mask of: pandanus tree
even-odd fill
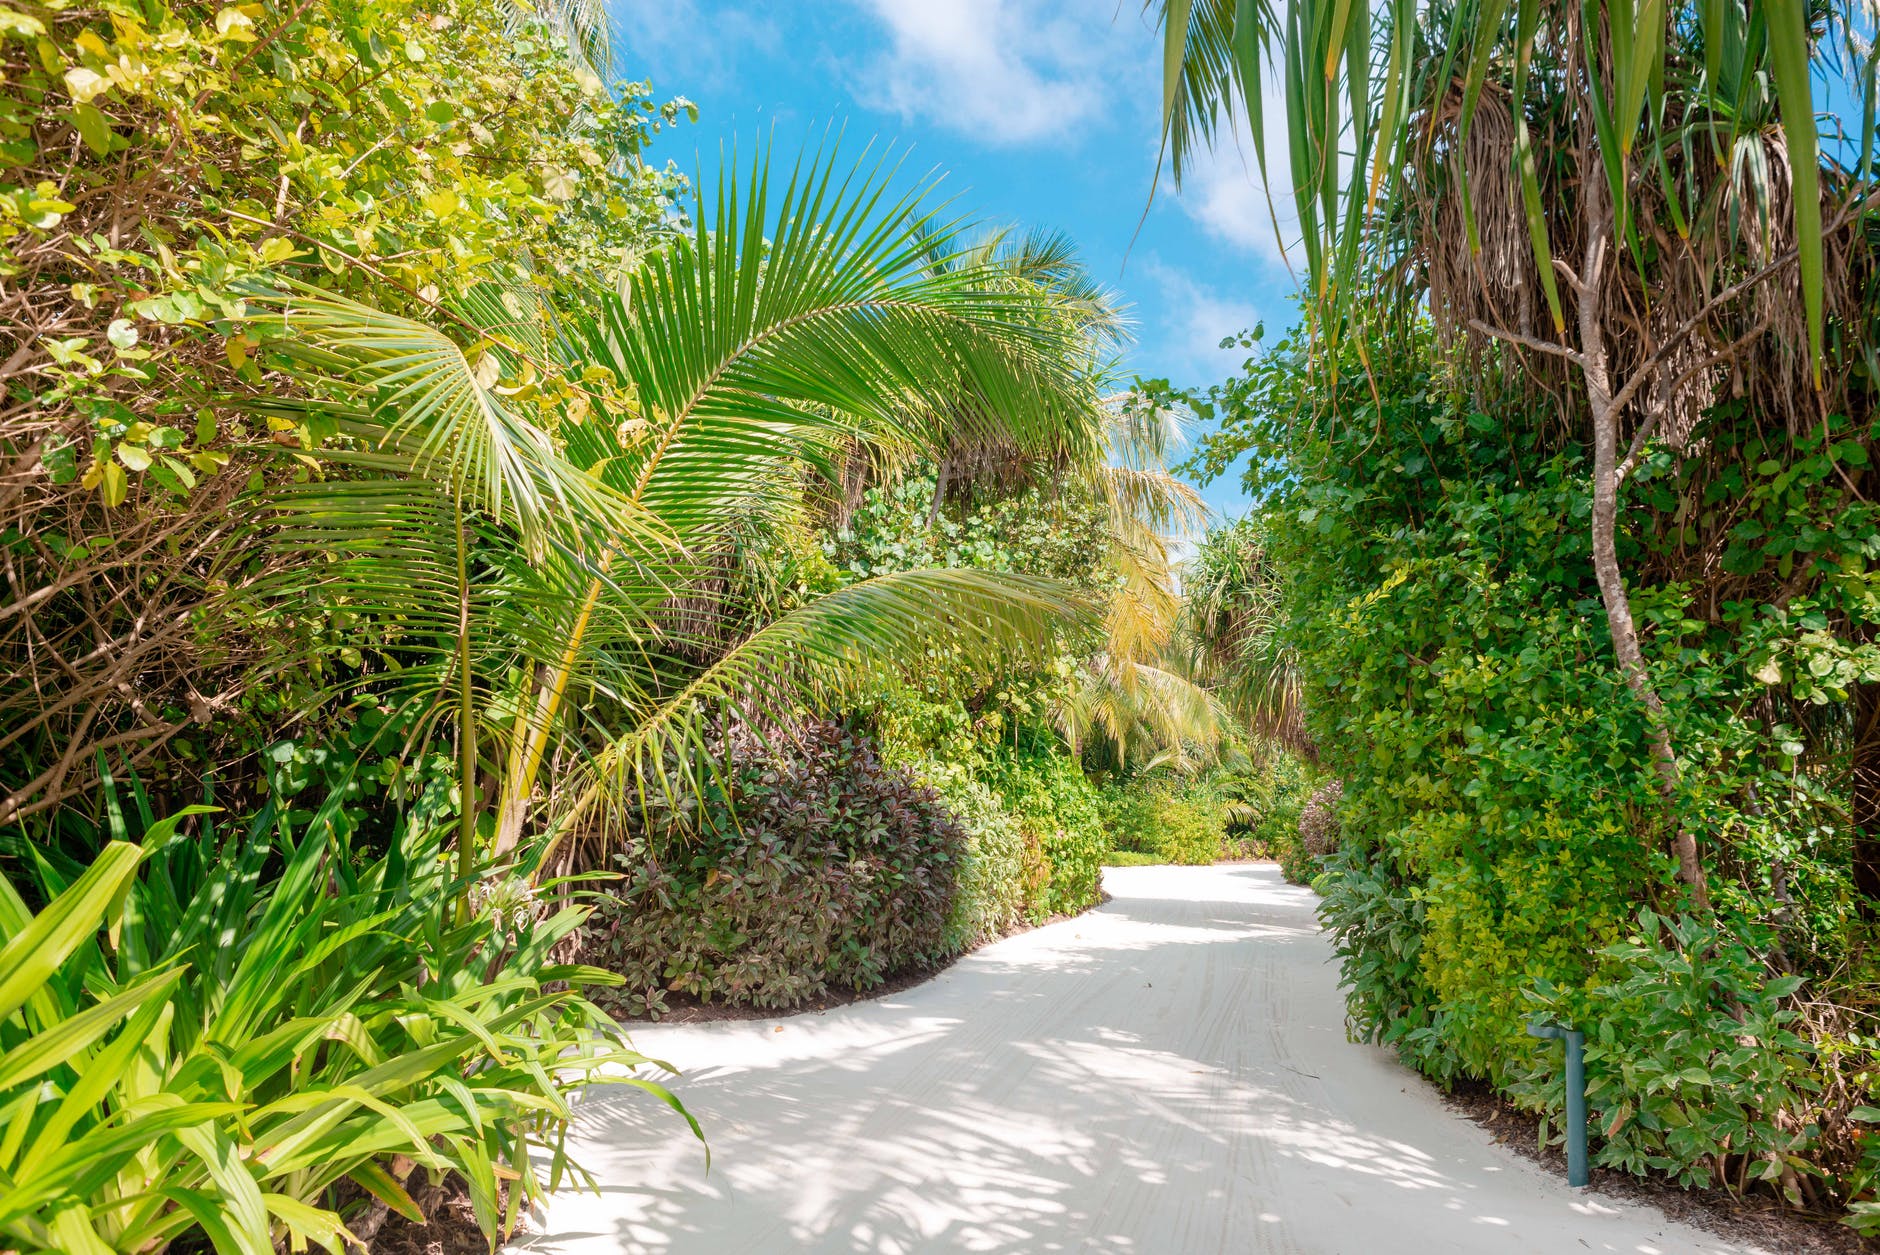
[[[1715,402],[1747,393],[1761,421],[1799,433],[1845,404],[1847,383],[1822,367],[1833,346],[1823,333],[1854,324],[1866,287],[1868,245],[1856,229],[1870,205],[1875,59],[1864,45],[1858,15],[1796,0],[1577,4],[1532,0],[1354,5],[1338,0],[1150,0],[1164,32],[1164,147],[1176,180],[1236,117],[1248,121],[1261,170],[1290,172],[1271,193],[1297,216],[1304,256],[1308,323],[1327,369],[1426,318],[1465,361],[1483,406],[1584,434],[1591,447],[1591,553],[1615,664],[1645,713],[1646,747],[1673,815],[1681,768],[1663,703],[1642,651],[1617,541],[1626,482],[1653,449],[1699,450]],[[1864,99],[1864,126],[1849,165],[1824,156],[1818,139],[1816,82],[1846,70],[1840,81]],[[1690,826],[1678,821],[1672,841],[1681,877],[1699,908],[1708,899],[1700,853]],[[1264,112],[1269,95],[1284,99],[1285,162],[1267,150]]]
[[[1282,627],[1283,591],[1259,519],[1248,516],[1210,533],[1183,571],[1184,611],[1182,639],[1192,673],[1211,679],[1221,702],[1250,728],[1272,742],[1310,759],[1317,753],[1304,727],[1299,661]]]
[[[1043,580],[965,571],[911,571],[860,582],[761,624],[726,646],[696,647],[697,589],[725,537],[799,505],[804,475],[834,478],[857,444],[894,455],[995,438],[1025,450],[1056,447],[1085,396],[1088,345],[1045,287],[1014,285],[997,265],[966,252],[935,266],[931,239],[943,225],[925,182],[903,190],[883,162],[847,167],[818,154],[777,180],[761,154],[742,183],[733,174],[692,203],[690,222],[630,268],[616,291],[564,309],[514,290],[474,289],[419,322],[304,292],[280,297],[279,346],[325,381],[324,417],[340,437],[320,456],[326,472],[275,497],[274,542],[307,555],[274,590],[278,604],[333,606],[378,625],[385,645],[351,682],[422,706],[455,733],[463,804],[459,855],[468,871],[479,849],[508,856],[529,833],[552,833],[542,852],[621,800],[698,783],[673,776],[672,762],[698,761],[715,715],[776,721],[856,695],[885,669],[944,655],[965,666],[1050,650],[1058,633],[1095,614],[1069,591]]]

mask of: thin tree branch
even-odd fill
[[[1467,325],[1478,333],[1566,359],[1576,364],[1584,365],[1584,358],[1580,352],[1562,344],[1491,326],[1479,319],[1470,319]]]

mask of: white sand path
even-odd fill
[[[1285,885],[1268,865],[1110,869],[1104,881],[1114,899],[1099,910],[982,948],[925,985],[831,1012],[768,1020],[642,1027],[634,1045],[684,1071],[675,1088],[707,1129],[713,1166],[669,1110],[623,1086],[582,1103],[576,1152],[603,1189],[559,1197],[530,1248],[567,1255],[737,1255],[791,1252],[1093,1252],[1171,1255],[1307,1252],[1319,1255],[1624,1252],[1630,1255],[1735,1255],[1752,1250],[1668,1221],[1658,1213],[1580,1192],[1489,1139],[1383,1051],[1346,1041],[1330,943],[1315,923],[1310,892]]]

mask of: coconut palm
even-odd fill
[[[930,240],[930,265],[937,271],[977,267],[997,276],[1002,290],[1024,295],[1058,320],[1068,342],[1084,345],[1085,359],[1073,376],[1083,386],[1047,430],[1048,438],[1020,443],[1004,431],[981,424],[954,423],[941,453],[910,448],[936,477],[930,521],[937,522],[950,496],[998,495],[1030,484],[1077,485],[1078,491],[1048,493],[1049,505],[1064,509],[1066,526],[1078,526],[1077,512],[1094,503],[1107,538],[1115,585],[1105,600],[1101,649],[1081,668],[1079,685],[1056,713],[1059,727],[1075,750],[1090,747],[1120,763],[1160,755],[1190,766],[1193,753],[1217,748],[1226,727],[1208,693],[1161,665],[1179,613],[1170,544],[1204,530],[1207,511],[1195,489],[1168,471],[1169,457],[1186,437],[1181,418],[1173,409],[1145,405],[1129,394],[1105,394],[1116,374],[1113,357],[1127,325],[1115,295],[1092,279],[1066,238],[1054,233],[995,231],[964,245],[957,236],[936,233]],[[844,481],[843,505],[852,505],[867,486],[911,469],[880,450],[857,450]],[[947,403],[970,415],[977,403],[968,382]]]
[[[982,438],[1036,451],[1058,446],[1087,391],[1088,343],[1042,292],[1011,284],[999,266],[967,254],[932,265],[937,218],[925,183],[901,192],[883,162],[849,168],[815,155],[773,185],[766,155],[695,200],[690,232],[675,235],[589,309],[557,312],[510,291],[474,290],[427,324],[306,292],[281,296],[280,346],[325,383],[324,417],[342,433],[325,479],[277,495],[274,534],[311,558],[274,591],[371,620],[383,645],[360,681],[422,702],[457,730],[467,852],[480,812],[493,806],[495,849],[511,850],[538,816],[563,833],[614,797],[687,784],[665,777],[674,746],[703,746],[702,724],[726,705],[759,722],[856,695],[885,669],[946,653],[964,666],[1050,648],[1067,620],[1092,614],[1070,591],[1040,580],[962,571],[911,571],[866,581],[800,607],[702,661],[679,607],[726,531],[795,504],[805,475],[832,475],[855,442],[898,453]]]

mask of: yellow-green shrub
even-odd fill
[[[1102,793],[1103,817],[1112,857],[1119,852],[1141,856],[1148,862],[1197,865],[1211,864],[1221,856],[1226,824],[1224,801],[1213,787],[1201,782],[1139,778],[1106,787]]]

